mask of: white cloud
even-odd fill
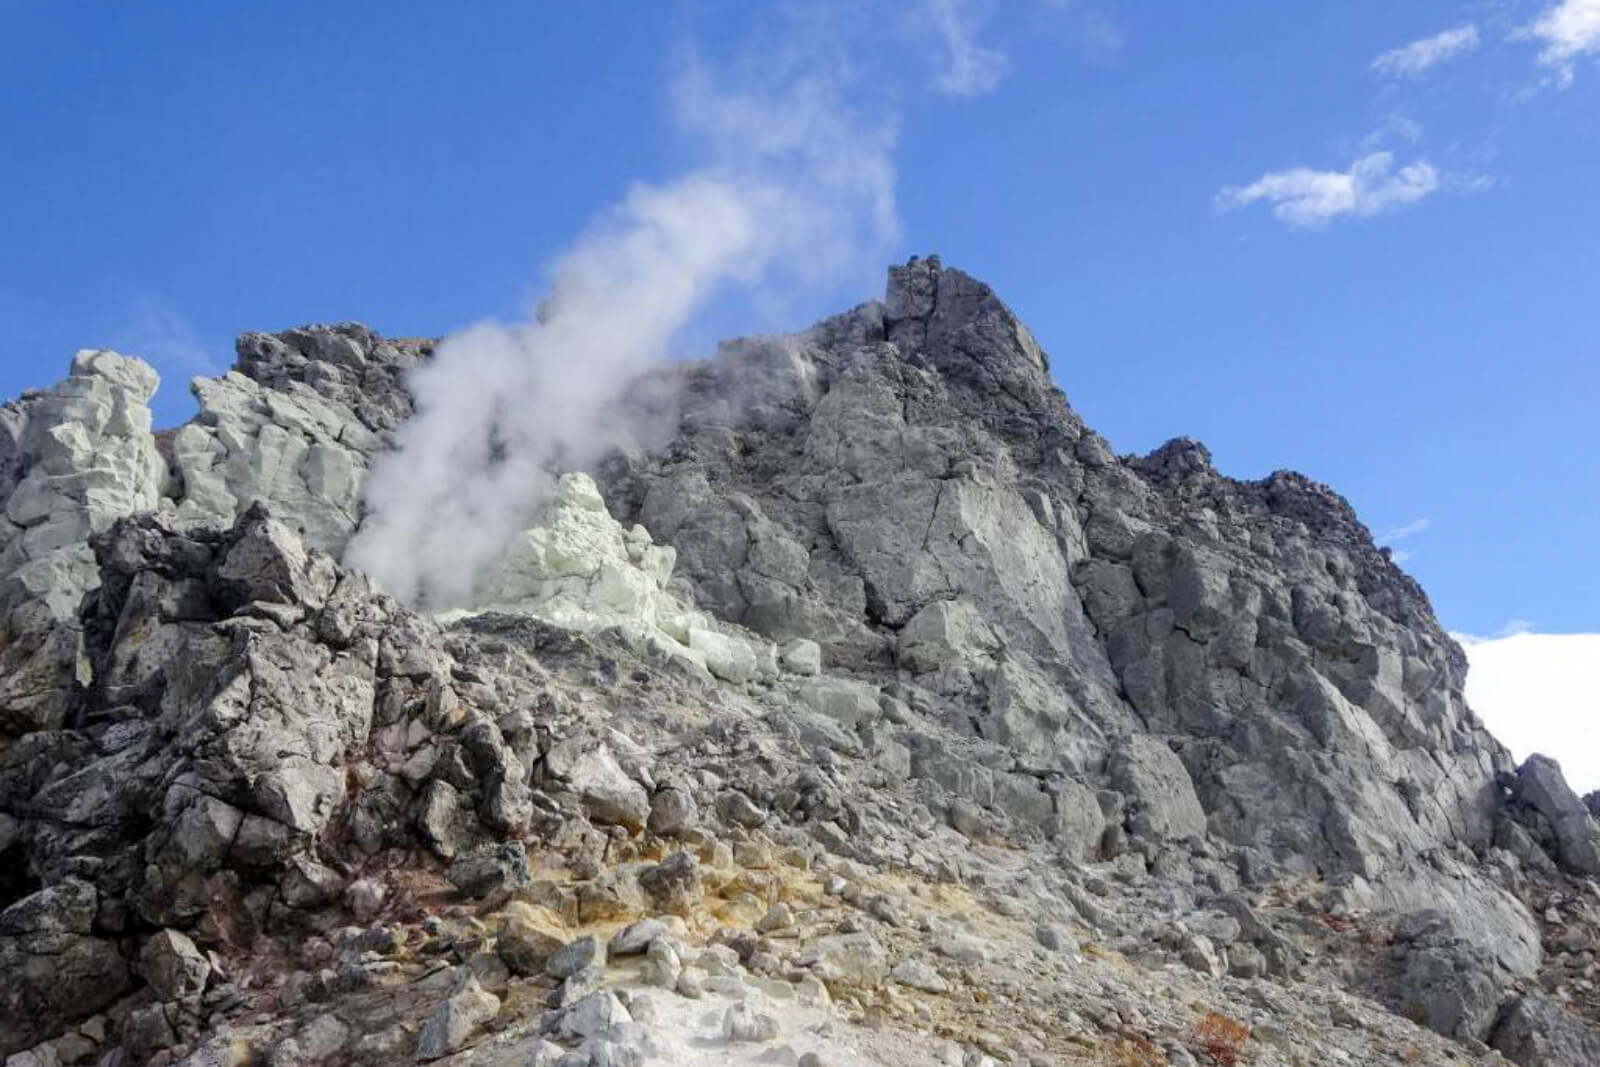
[[[1595,723],[1600,720],[1600,633],[1566,634],[1515,632],[1492,639],[1453,634],[1464,647],[1470,664],[1466,685],[1467,701],[1489,728],[1508,747],[1519,762],[1537,751],[1559,761],[1570,785],[1580,793],[1600,789],[1600,742],[1595,733]],[[1528,624],[1517,619],[1508,628],[1519,629]]]
[[[1371,217],[1420,201],[1440,188],[1441,180],[1438,171],[1426,161],[1413,162],[1395,170],[1393,153],[1383,151],[1372,153],[1354,162],[1346,171],[1329,171],[1299,168],[1270,172],[1246,186],[1224,188],[1214,200],[1218,211],[1227,211],[1264,201],[1272,205],[1273,214],[1288,225],[1303,228],[1319,228],[1342,217]]]
[[[1377,74],[1384,77],[1419,77],[1437,65],[1475,50],[1479,44],[1479,34],[1475,24],[1466,24],[1385,52],[1374,59],[1370,68]]]
[[[1010,59],[1004,52],[981,44],[978,36],[987,17],[987,5],[979,0],[925,0],[914,16],[920,30],[931,35],[938,44],[942,69],[933,83],[939,91],[954,96],[977,96],[993,91],[1010,69]]]
[[[1538,40],[1544,45],[1537,59],[1540,64],[1552,70],[1555,83],[1560,89],[1570,85],[1574,78],[1575,60],[1584,55],[1600,55],[1600,0],[1562,0],[1562,2],[1545,9],[1537,19],[1518,30],[1517,37]]]
[[[1423,517],[1411,521],[1383,532],[1375,539],[1381,544],[1388,544],[1406,539],[1426,531],[1431,525],[1431,519]]]

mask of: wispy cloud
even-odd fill
[[[1431,519],[1425,518],[1418,518],[1385,531],[1375,539],[1381,544],[1391,544],[1417,535],[1427,530],[1431,524]]]
[[[1527,620],[1511,620],[1497,637],[1487,638],[1458,633],[1452,635],[1465,648],[1470,666],[1466,683],[1466,699],[1494,734],[1521,760],[1536,752],[1558,759],[1570,784],[1580,792],[1600,789],[1600,748],[1592,744],[1593,724],[1600,711],[1600,633],[1556,634],[1530,632]]]
[[[1564,0],[1546,9],[1534,21],[1518,29],[1515,36],[1540,42],[1543,46],[1537,62],[1551,71],[1554,85],[1558,88],[1567,88],[1575,79],[1575,61],[1582,56],[1600,56],[1600,0]]]
[[[131,298],[124,325],[114,331],[108,341],[121,352],[144,359],[164,375],[188,377],[219,374],[223,364],[210,353],[191,321],[155,294],[140,293]]]
[[[1097,12],[1089,12],[1084,18],[1082,33],[1082,43],[1086,57],[1093,62],[1109,63],[1121,54],[1127,36],[1120,26],[1104,15]]]
[[[1373,60],[1370,68],[1381,77],[1394,78],[1417,78],[1443,63],[1471,52],[1478,47],[1480,40],[1477,25],[1468,23],[1384,52]]]
[[[1361,140],[1362,150],[1370,153],[1390,144],[1414,145],[1421,140],[1423,132],[1421,124],[1398,110],[1383,117],[1373,131]]]
[[[1294,228],[1319,229],[1340,218],[1369,218],[1418,202],[1441,188],[1441,175],[1430,163],[1420,160],[1396,169],[1393,153],[1382,150],[1358,159],[1345,170],[1322,170],[1300,167],[1266,173],[1248,185],[1224,188],[1214,199],[1218,211],[1229,211],[1261,202],[1269,204],[1275,217]]]
[[[988,5],[979,0],[923,0],[912,16],[918,30],[931,37],[938,47],[940,70],[934,81],[935,88],[948,95],[967,97],[982,95],[994,90],[1010,70],[1010,61],[1006,52],[982,44],[979,38],[988,16]]]

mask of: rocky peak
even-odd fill
[[[657,444],[560,477],[545,517],[510,542],[469,610],[431,618],[406,609],[338,559],[362,519],[366,470],[414,408],[408,373],[433,350],[349,323],[243,336],[235,370],[194,383],[200,416],[170,433],[149,430],[150,368],[111,353],[80,353],[63,384],[0,408],[0,1052],[27,1063],[366,1063],[470,1057],[474,1063],[770,1062],[782,1032],[791,1058],[861,1056],[876,1062],[1232,1062],[1452,1063],[1491,1044],[1527,1067],[1576,1067],[1593,1061],[1600,823],[1544,758],[1516,767],[1463,702],[1464,660],[1412,583],[1335,491],[1291,471],[1243,482],[1219,474],[1203,445],[1181,437],[1142,457],[1120,457],[1071,411],[1033,337],[988,287],[931,257],[891,268],[886,295],[793,335],[726,341],[711,360],[661,367],[632,385],[617,412],[665,426]]]

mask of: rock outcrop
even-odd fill
[[[468,609],[430,618],[396,601],[338,558],[360,521],[367,466],[413,409],[405,373],[432,350],[348,324],[242,337],[235,371],[194,383],[201,414],[173,432],[150,429],[151,370],[113,353],[81,352],[64,384],[0,408],[0,1053],[16,1064],[653,1063],[1453,1063],[1494,1049],[1529,1067],[1591,1064],[1600,1038],[1600,823],[1547,759],[1515,765],[1463,702],[1464,658],[1411,582],[1334,492],[1294,473],[1234,482],[1191,440],[1120,458],[1071,411],[1033,337],[987,287],[933,259],[891,269],[887,296],[792,336],[731,341],[710,361],[661,367],[641,394],[676,396],[680,424],[670,444],[561,476],[545,517],[510,543]]]

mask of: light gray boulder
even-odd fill
[[[449,996],[434,1007],[424,1020],[417,1039],[416,1058],[425,1062],[441,1058],[462,1048],[483,1025],[495,1017],[502,1005],[499,998],[483,989],[470,973],[466,973]]]
[[[643,829],[651,816],[651,800],[645,788],[627,774],[605,743],[580,740],[564,742],[547,759],[547,768],[566,783],[580,798],[590,817],[600,822],[624,826],[634,830]]]
[[[1204,837],[1206,830],[1206,817],[1194,789],[1193,783],[1181,759],[1163,741],[1143,735],[1133,735],[1122,740],[1109,757],[1106,770],[1109,784],[1135,802],[1130,821],[1133,832],[1160,839],[1171,838],[1178,839]]]

